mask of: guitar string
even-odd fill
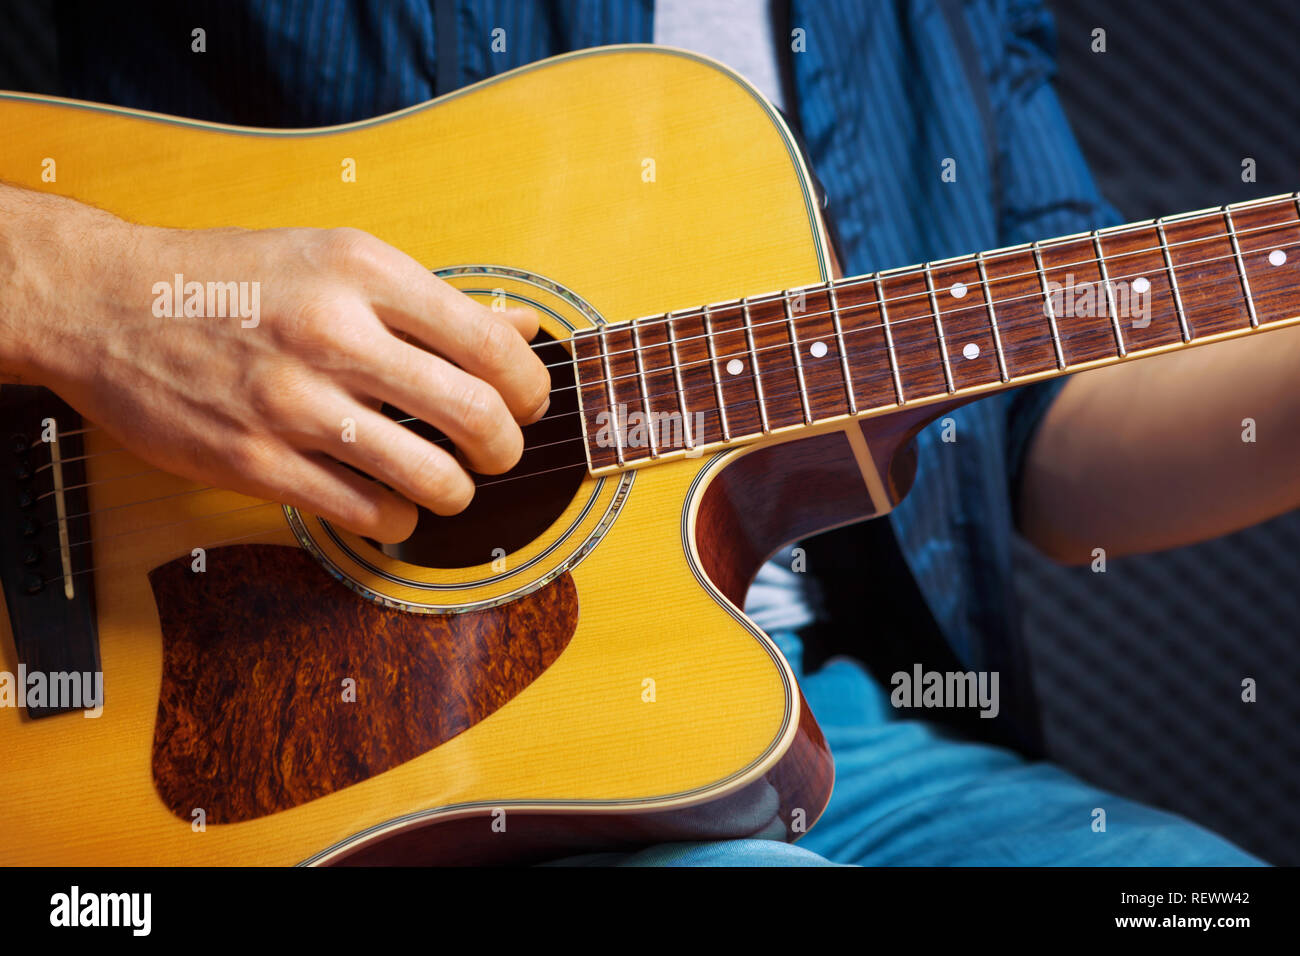
[[[66,517],[68,521],[102,513],[210,491],[219,493],[242,494],[225,489],[205,487],[94,510]],[[475,487],[480,488],[536,477],[544,474],[587,466],[585,457],[581,460],[544,470],[517,475],[508,475],[502,478],[480,483]],[[809,398],[827,392],[841,393],[844,389],[844,383],[830,382],[813,388],[782,393],[768,397],[774,399],[795,397],[802,394]],[[133,534],[169,527],[170,524],[147,527],[105,536],[93,537],[70,546],[77,547],[125,534]],[[746,408],[759,405],[756,397],[730,403],[723,406],[724,410]],[[240,508],[225,512],[215,512],[210,514],[195,516],[180,523],[224,516],[229,513],[236,513],[247,509]],[[585,441],[587,437],[578,435],[542,446],[533,446],[529,451],[544,447],[581,441]],[[1062,337],[1062,342],[1083,334],[1096,334],[1096,329]],[[1194,289],[1217,284],[1212,280],[1188,288]],[[1011,354],[1023,349],[1037,346],[1023,345],[1011,350]],[[699,385],[691,388],[712,390],[712,385]],[[707,409],[702,413],[717,415],[717,409]],[[56,530],[55,525],[50,525],[45,531]],[[273,501],[264,505],[275,505]],[[921,367],[913,365],[906,368]]]
[[[234,509],[199,515],[192,515],[185,518],[154,525],[81,540],[69,544],[69,550],[95,543],[152,531],[158,531],[200,521],[226,517],[230,515],[243,513],[269,507],[281,508],[282,504],[272,501],[259,501],[253,504]]]
[[[875,273],[779,292],[765,293],[739,300],[730,300],[680,312],[666,313],[663,320],[649,316],[583,331],[591,338],[602,329],[609,331],[630,331],[634,323],[640,329],[653,329],[683,320],[704,317],[704,308],[712,309],[715,304],[724,311],[741,309],[746,300],[751,307],[789,301],[792,292],[816,295],[827,294],[827,288],[834,288],[837,292],[851,290],[859,286],[874,285],[879,277],[881,282],[923,278],[926,266],[911,266],[896,274],[885,277]],[[988,292],[994,284],[1033,277],[1082,265],[1093,265],[1129,257],[1208,242],[1230,241],[1230,235],[1238,238],[1272,230],[1300,226],[1300,218],[1253,227],[1219,235],[1198,238],[1057,264],[1046,268],[984,279],[974,279],[969,283],[962,283],[966,288],[979,287]],[[929,299],[929,289],[923,292],[892,296],[880,297],[840,309],[831,309],[809,313],[799,313],[795,316],[796,322],[868,307],[895,304],[906,301]],[[635,347],[576,359],[577,362],[593,361],[646,351]],[[1031,248],[982,254],[986,266],[995,257],[1006,257],[1012,255],[1033,255]],[[976,268],[977,256],[971,255],[942,266],[943,269]],[[1236,258],[1236,252],[1227,255],[1175,265],[1175,269],[1183,269],[1202,264]],[[1076,237],[1052,240],[1038,243],[1039,250],[1067,242],[1086,242],[1091,240]],[[755,330],[774,325],[785,325],[787,320],[784,316],[779,319],[748,325]],[[1281,202],[1295,202],[1300,212],[1300,192],[1295,196],[1259,204],[1258,208]],[[932,318],[932,314],[889,322],[891,329],[910,321],[924,321]],[[1108,234],[1116,235],[1142,228],[1157,228],[1150,224],[1136,224]],[[996,304],[1036,297],[1037,293],[1024,296],[1008,297],[992,300]],[[571,356],[565,360],[543,366],[548,369],[572,365],[576,360]],[[938,312],[939,316],[982,306],[963,305]],[[712,336],[706,335],[688,336],[677,340],[679,345],[687,342],[704,340]],[[1111,282],[1147,275],[1141,272],[1111,277]],[[528,345],[534,351],[555,346],[555,341]],[[67,434],[89,433],[100,430],[97,425]],[[1207,213],[1178,221],[1190,222],[1213,214]],[[1262,249],[1242,251],[1242,257],[1266,251]],[[854,330],[858,332],[883,327],[883,323]],[[1162,265],[1154,270],[1154,274],[1167,273],[1169,269]],[[936,288],[934,292],[936,296],[950,290]],[[1297,243],[1288,243],[1274,248],[1285,248]],[[736,330],[723,330],[723,334],[732,331],[743,331],[743,326]],[[668,347],[666,343],[650,347]]]
[[[940,317],[973,310],[984,311],[990,306],[1005,306],[1009,303],[1042,298],[1041,290],[1026,295],[990,299],[984,302],[940,310],[938,314]],[[737,352],[729,352],[718,356],[718,364],[722,364],[724,359],[746,359],[752,354],[777,350],[787,351],[793,347],[790,341],[753,349],[743,348]],[[698,361],[683,363],[677,366],[667,365],[644,370],[647,377],[656,373],[678,370],[684,371],[688,369],[713,364],[713,359],[702,359]],[[70,463],[127,451],[124,447],[119,446],[110,449],[61,459],[61,463]],[[911,322],[925,322],[934,320],[934,312],[930,314],[895,320],[891,319],[887,323],[891,331]],[[1231,283],[1233,278],[1225,276],[1219,279],[1210,280],[1206,282],[1179,286],[1179,291],[1194,291],[1222,283]],[[841,317],[861,310],[880,307],[877,301],[859,303],[837,310]],[[842,337],[846,339],[850,336],[885,328],[886,323],[864,325],[858,328],[843,330]],[[1178,268],[1189,268],[1193,266],[1227,261],[1237,258],[1235,254],[1219,256],[1187,263]],[[634,372],[626,375],[614,376],[596,383],[587,383],[589,387],[594,384],[602,385],[607,381],[611,383],[639,378],[641,372]],[[535,424],[580,415],[578,410],[545,416]],[[1075,335],[1097,334],[1101,329],[1083,330],[1057,337],[1057,341],[1063,343]],[[645,396],[646,400],[677,395],[676,389],[665,392],[660,392]],[[1146,273],[1135,273],[1109,277],[1111,283],[1137,277]],[[743,334],[743,328],[713,332],[712,338],[716,339],[719,334]],[[665,343],[628,351],[640,351],[643,355],[650,348],[669,348],[668,343]],[[452,448],[454,443],[449,440],[434,440],[433,444],[446,448]],[[552,395],[579,388],[577,384],[552,390]],[[420,421],[417,417],[410,417],[402,419],[395,419],[393,423],[402,424]],[[68,433],[69,435],[101,430],[98,425]],[[785,319],[770,323],[762,323],[752,328],[759,328],[765,325],[786,325]],[[830,312],[804,314],[801,318],[807,318],[830,314]],[[34,470],[38,473],[52,467],[51,462],[42,465]],[[1252,301],[1278,293],[1261,293],[1261,295],[1252,295]],[[1286,248],[1300,244],[1298,242],[1284,244],[1276,248]],[[1003,349],[1004,358],[1007,354],[1013,354],[1014,350]],[[30,448],[44,443],[38,440],[31,443]],[[155,468],[138,474],[163,471]],[[688,391],[705,387],[700,385],[682,391]],[[90,482],[78,487],[87,487],[99,482]],[[42,493],[41,498],[48,497],[53,491]],[[556,365],[566,365],[573,364],[570,360]],[[1159,272],[1168,272],[1163,268],[1155,273],[1159,279]],[[1244,295],[1235,296],[1245,302]],[[1269,228],[1284,228],[1281,224]],[[1300,224],[1300,220],[1297,220],[1294,224]],[[591,359],[583,359],[579,361],[588,361]],[[683,338],[679,343],[688,340]],[[1068,288],[1074,290],[1075,285]],[[106,481],[117,479],[102,479]],[[759,375],[763,374],[760,368]],[[1105,316],[1095,316],[1100,318]]]
[[[231,514],[241,513],[271,507],[279,508],[283,507],[280,503],[272,501],[265,501],[235,509],[192,516],[179,520],[92,538],[70,544],[69,549],[126,536],[152,531],[162,530],[199,521],[225,517]],[[579,462],[545,470],[528,475],[505,480],[516,480],[520,477],[533,477],[537,475],[573,469],[579,467],[586,468],[586,460]],[[288,526],[278,524],[275,528],[253,534],[257,535],[286,531]],[[112,566],[97,565],[73,573],[74,576],[97,569],[104,569]],[[46,584],[62,580],[62,575],[42,581]],[[210,549],[235,538],[205,546]],[[237,492],[227,492],[233,494],[240,494]]]
[[[276,527],[220,540],[203,546],[206,551],[237,541],[273,534],[282,534],[288,529],[284,524]],[[94,565],[73,572],[67,577],[72,578],[97,571],[110,571],[127,567],[127,561],[115,564]],[[61,575],[47,579],[42,579],[42,587],[64,581],[65,576]],[[266,502],[258,507],[263,507],[274,504],[273,502]]]

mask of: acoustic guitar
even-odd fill
[[[479,478],[475,503],[458,517],[423,516],[410,541],[384,547],[302,512],[152,471],[46,390],[6,387],[0,395],[0,566],[6,610],[0,625],[0,864],[338,864],[527,861],[658,841],[753,836],[795,840],[815,823],[832,790],[832,759],[784,657],[739,608],[756,569],[782,545],[818,531],[890,512],[912,482],[914,433],[945,410],[1004,388],[1295,323],[1300,237],[1298,197],[1279,197],[865,276],[836,280],[812,177],[782,117],[740,76],[693,54],[639,46],[586,50],[519,69],[432,102],[373,120],[306,132],[241,129],[26,94],[0,94],[0,178],[92,203],[133,221],[176,227],[356,226],[392,243],[474,298],[528,304],[544,317],[536,346],[553,374],[552,404],[512,473]],[[239,276],[158,277],[182,299],[237,300]]]

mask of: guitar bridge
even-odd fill
[[[14,689],[16,700],[33,719],[74,710],[92,710],[102,704],[102,679],[93,586],[90,510],[80,415],[51,392],[35,386],[0,386],[0,422],[4,423],[0,456],[0,576],[19,667],[16,675],[0,675]]]

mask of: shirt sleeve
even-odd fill
[[[992,98],[997,134],[999,244],[1013,245],[1115,225],[1122,221],[1117,211],[1101,196],[1054,89],[1056,40],[1053,19],[1040,0],[1002,0],[1004,31],[1002,58],[991,71]],[[1038,425],[1066,380],[1061,378],[1011,391],[1005,396],[1007,473],[1012,497],[1017,496],[1025,457]]]

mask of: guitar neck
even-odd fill
[[[589,467],[599,475],[851,418],[886,414],[901,407],[972,398],[999,389],[1285,325],[1300,318],[1300,192],[706,306],[593,329],[576,335],[573,344]]]

